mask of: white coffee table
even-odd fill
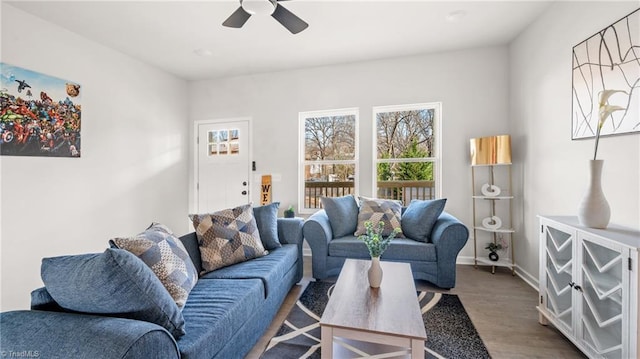
[[[383,279],[379,289],[370,288],[366,274],[371,261],[347,259],[338,278],[337,282],[320,321],[322,358],[332,359],[333,355],[333,337],[339,337],[361,341],[384,344],[411,349],[411,359],[424,358],[424,349],[426,334],[411,269],[409,263],[380,262],[383,269]]]

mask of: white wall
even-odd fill
[[[186,82],[2,3],[2,61],[46,74],[76,82],[82,85],[82,158],[1,157],[1,264],[2,311],[29,307],[30,291],[42,285],[40,278],[40,264],[43,257],[90,252],[101,252],[107,247],[109,239],[116,236],[133,235],[143,230],[153,221],[163,222],[179,234],[187,233],[188,129],[187,86]]]
[[[515,40],[509,46],[510,80],[510,130],[513,137],[515,163],[521,163],[515,181],[522,189],[523,196],[518,200],[516,220],[517,240],[516,259],[520,266],[532,276],[531,280],[537,283],[538,269],[538,227],[536,215],[576,215],[578,206],[586,189],[588,177],[588,161],[593,156],[594,140],[571,141],[571,85],[572,47],[636,9],[638,1],[620,2],[555,2],[543,15]],[[611,222],[638,229],[640,225],[640,134],[635,134],[601,138],[597,158],[605,160],[602,178],[604,192],[611,208]]]
[[[189,84],[191,121],[252,116],[253,136],[253,158],[257,164],[257,174],[276,174],[282,176],[282,181],[273,183],[272,200],[281,202],[284,209],[291,204],[297,205],[298,167],[298,113],[302,111],[322,110],[357,107],[360,111],[359,138],[360,171],[361,175],[360,194],[372,196],[372,106],[442,102],[443,147],[442,159],[443,179],[442,196],[448,198],[446,209],[469,225],[471,221],[469,138],[505,133],[508,127],[507,47],[492,47],[446,53],[333,66],[208,81],[193,82]],[[259,181],[252,183],[252,201],[259,204]],[[472,246],[468,245],[460,256],[473,256]]]

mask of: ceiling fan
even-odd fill
[[[223,26],[235,28],[241,28],[252,15],[257,14],[266,14],[270,15],[274,18],[288,30],[292,33],[296,34],[304,30],[308,27],[307,23],[282,6],[279,2],[286,0],[240,0],[240,7],[230,16],[223,22]]]

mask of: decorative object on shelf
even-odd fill
[[[500,187],[496,186],[497,185],[485,183],[481,188],[481,192],[484,196],[491,197],[499,196],[501,192],[501,191]]]
[[[486,229],[496,230],[502,227],[502,220],[497,216],[492,216],[483,219],[482,222],[483,227],[488,228]]]
[[[636,133],[640,131],[640,92],[636,90],[640,79],[640,53],[633,48],[640,43],[640,9],[637,9],[623,18],[598,32],[592,36],[573,47],[572,60],[572,139],[589,138],[600,135],[608,135]],[[612,105],[627,106],[628,110],[616,114],[611,122],[603,128],[599,128],[598,121],[602,118],[597,116],[599,112],[598,93],[613,88],[626,91],[627,96],[618,96],[612,101]]]
[[[512,227],[512,205],[511,200],[513,199],[511,179],[511,143],[509,134],[470,139],[470,148],[472,183],[473,216],[474,262],[475,266],[482,265],[491,265],[493,274],[496,266],[508,267],[515,275],[515,264],[512,237],[514,231]],[[491,239],[491,245],[484,248],[490,250],[488,258],[480,253],[485,238]],[[503,258],[502,260],[496,251],[500,249],[505,250],[511,245],[511,252],[502,252]]]
[[[497,252],[499,250],[503,249],[501,244],[497,243],[490,242],[485,249],[488,249],[490,253],[489,252],[488,258],[492,261],[497,261],[499,260],[499,256]]]
[[[393,239],[399,231],[399,229],[394,229],[392,233],[385,239],[381,234],[384,229],[384,221],[377,221],[377,227],[376,229],[371,221],[367,221],[363,223],[367,232],[357,238],[364,242],[368,249],[372,259],[370,268],[368,271],[368,277],[371,288],[379,288],[382,280],[383,273],[379,261],[380,257],[388,247]]]
[[[293,206],[289,206],[284,212],[284,217],[287,218],[293,218],[295,217],[295,213],[294,208]]]
[[[624,107],[612,105],[608,103],[610,97],[616,93],[626,93],[625,91],[615,90],[605,90],[600,93],[599,108],[599,114],[600,118],[596,133],[594,154],[594,158],[589,163],[589,181],[586,193],[579,207],[578,213],[578,217],[581,224],[587,227],[604,229],[608,225],[610,218],[610,207],[603,193],[601,183],[601,179],[603,164],[603,160],[597,160],[597,151],[601,129],[609,116],[616,111],[625,110]]]

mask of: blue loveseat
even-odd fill
[[[0,314],[0,350],[4,353],[18,355],[23,357],[58,358],[219,358],[223,359],[242,358],[251,350],[270,324],[290,289],[301,280],[303,267],[302,246],[302,220],[278,218],[277,223],[278,239],[282,245],[265,256],[216,270],[201,276],[191,291],[181,312],[184,319],[184,334],[177,339],[166,329],[159,325],[145,321],[98,315],[83,314],[62,309],[48,294],[46,288],[37,289],[32,294],[32,310],[11,311]],[[198,243],[194,232],[180,238],[196,268],[200,271],[202,266]],[[77,294],[91,297],[91,292]]]
[[[456,277],[456,263],[457,255],[467,242],[469,234],[467,227],[451,214],[443,211],[445,200],[415,201],[402,210],[402,229],[405,237],[393,239],[388,249],[381,255],[381,260],[405,262],[410,264],[414,278],[428,281],[441,288],[448,289],[455,287]],[[365,244],[354,233],[359,216],[357,202],[350,196],[323,201],[324,208],[315,213],[306,220],[303,229],[303,234],[312,251],[312,274],[315,279],[319,280],[338,275],[346,259],[351,258],[369,259],[370,256]]]

